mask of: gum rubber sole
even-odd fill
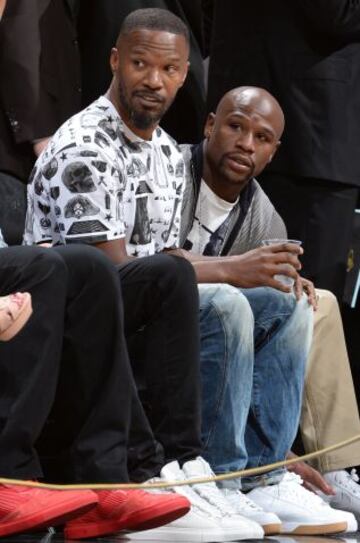
[[[264,531],[264,535],[273,535],[282,533],[282,524],[277,524],[273,523],[275,524],[261,524],[261,528],[262,527]]]
[[[294,530],[287,529],[287,524],[283,522],[282,533],[283,534],[310,535],[335,534],[347,531],[347,522],[338,522],[336,523],[320,525],[298,525]]]

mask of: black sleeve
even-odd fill
[[[39,96],[39,71],[40,51],[39,16],[37,0],[18,0],[14,3],[8,1],[0,24],[0,70],[1,78],[0,93],[1,105],[16,143],[20,143],[33,140],[33,124]]]
[[[320,32],[325,32],[341,39],[356,40],[360,40],[360,0],[296,0],[299,6],[306,16]]]

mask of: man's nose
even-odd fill
[[[251,131],[243,132],[245,131],[243,131],[237,140],[237,146],[240,147],[249,153],[254,153],[255,149],[255,146],[254,137]]]
[[[144,83],[149,87],[153,89],[157,89],[162,87],[162,80],[161,75],[158,69],[151,69],[147,71],[147,72]]]

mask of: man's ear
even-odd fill
[[[187,60],[186,69],[183,76],[182,83],[181,83],[180,87],[183,86],[184,83],[188,74],[188,73],[190,66],[190,62],[188,61]]]
[[[119,56],[117,48],[113,47],[111,50],[110,59],[110,65],[113,75],[115,74],[118,68]]]
[[[281,143],[280,139],[276,144],[275,148],[274,149],[274,150],[270,156],[268,160],[268,164],[269,163],[273,160],[273,158],[275,155],[281,144]]]
[[[204,135],[206,139],[209,139],[214,125],[216,116],[215,115],[214,113],[210,113],[207,118],[204,129]]]

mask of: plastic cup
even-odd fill
[[[268,246],[281,244],[286,243],[291,243],[296,244],[300,246],[303,242],[299,240],[289,239],[279,239],[275,238],[273,239],[266,239],[261,241],[261,245],[264,246]],[[292,277],[281,274],[277,274],[273,276],[275,280],[277,280],[286,286],[291,287],[294,285],[294,280]],[[290,264],[286,264],[286,266],[290,267],[291,265]]]

